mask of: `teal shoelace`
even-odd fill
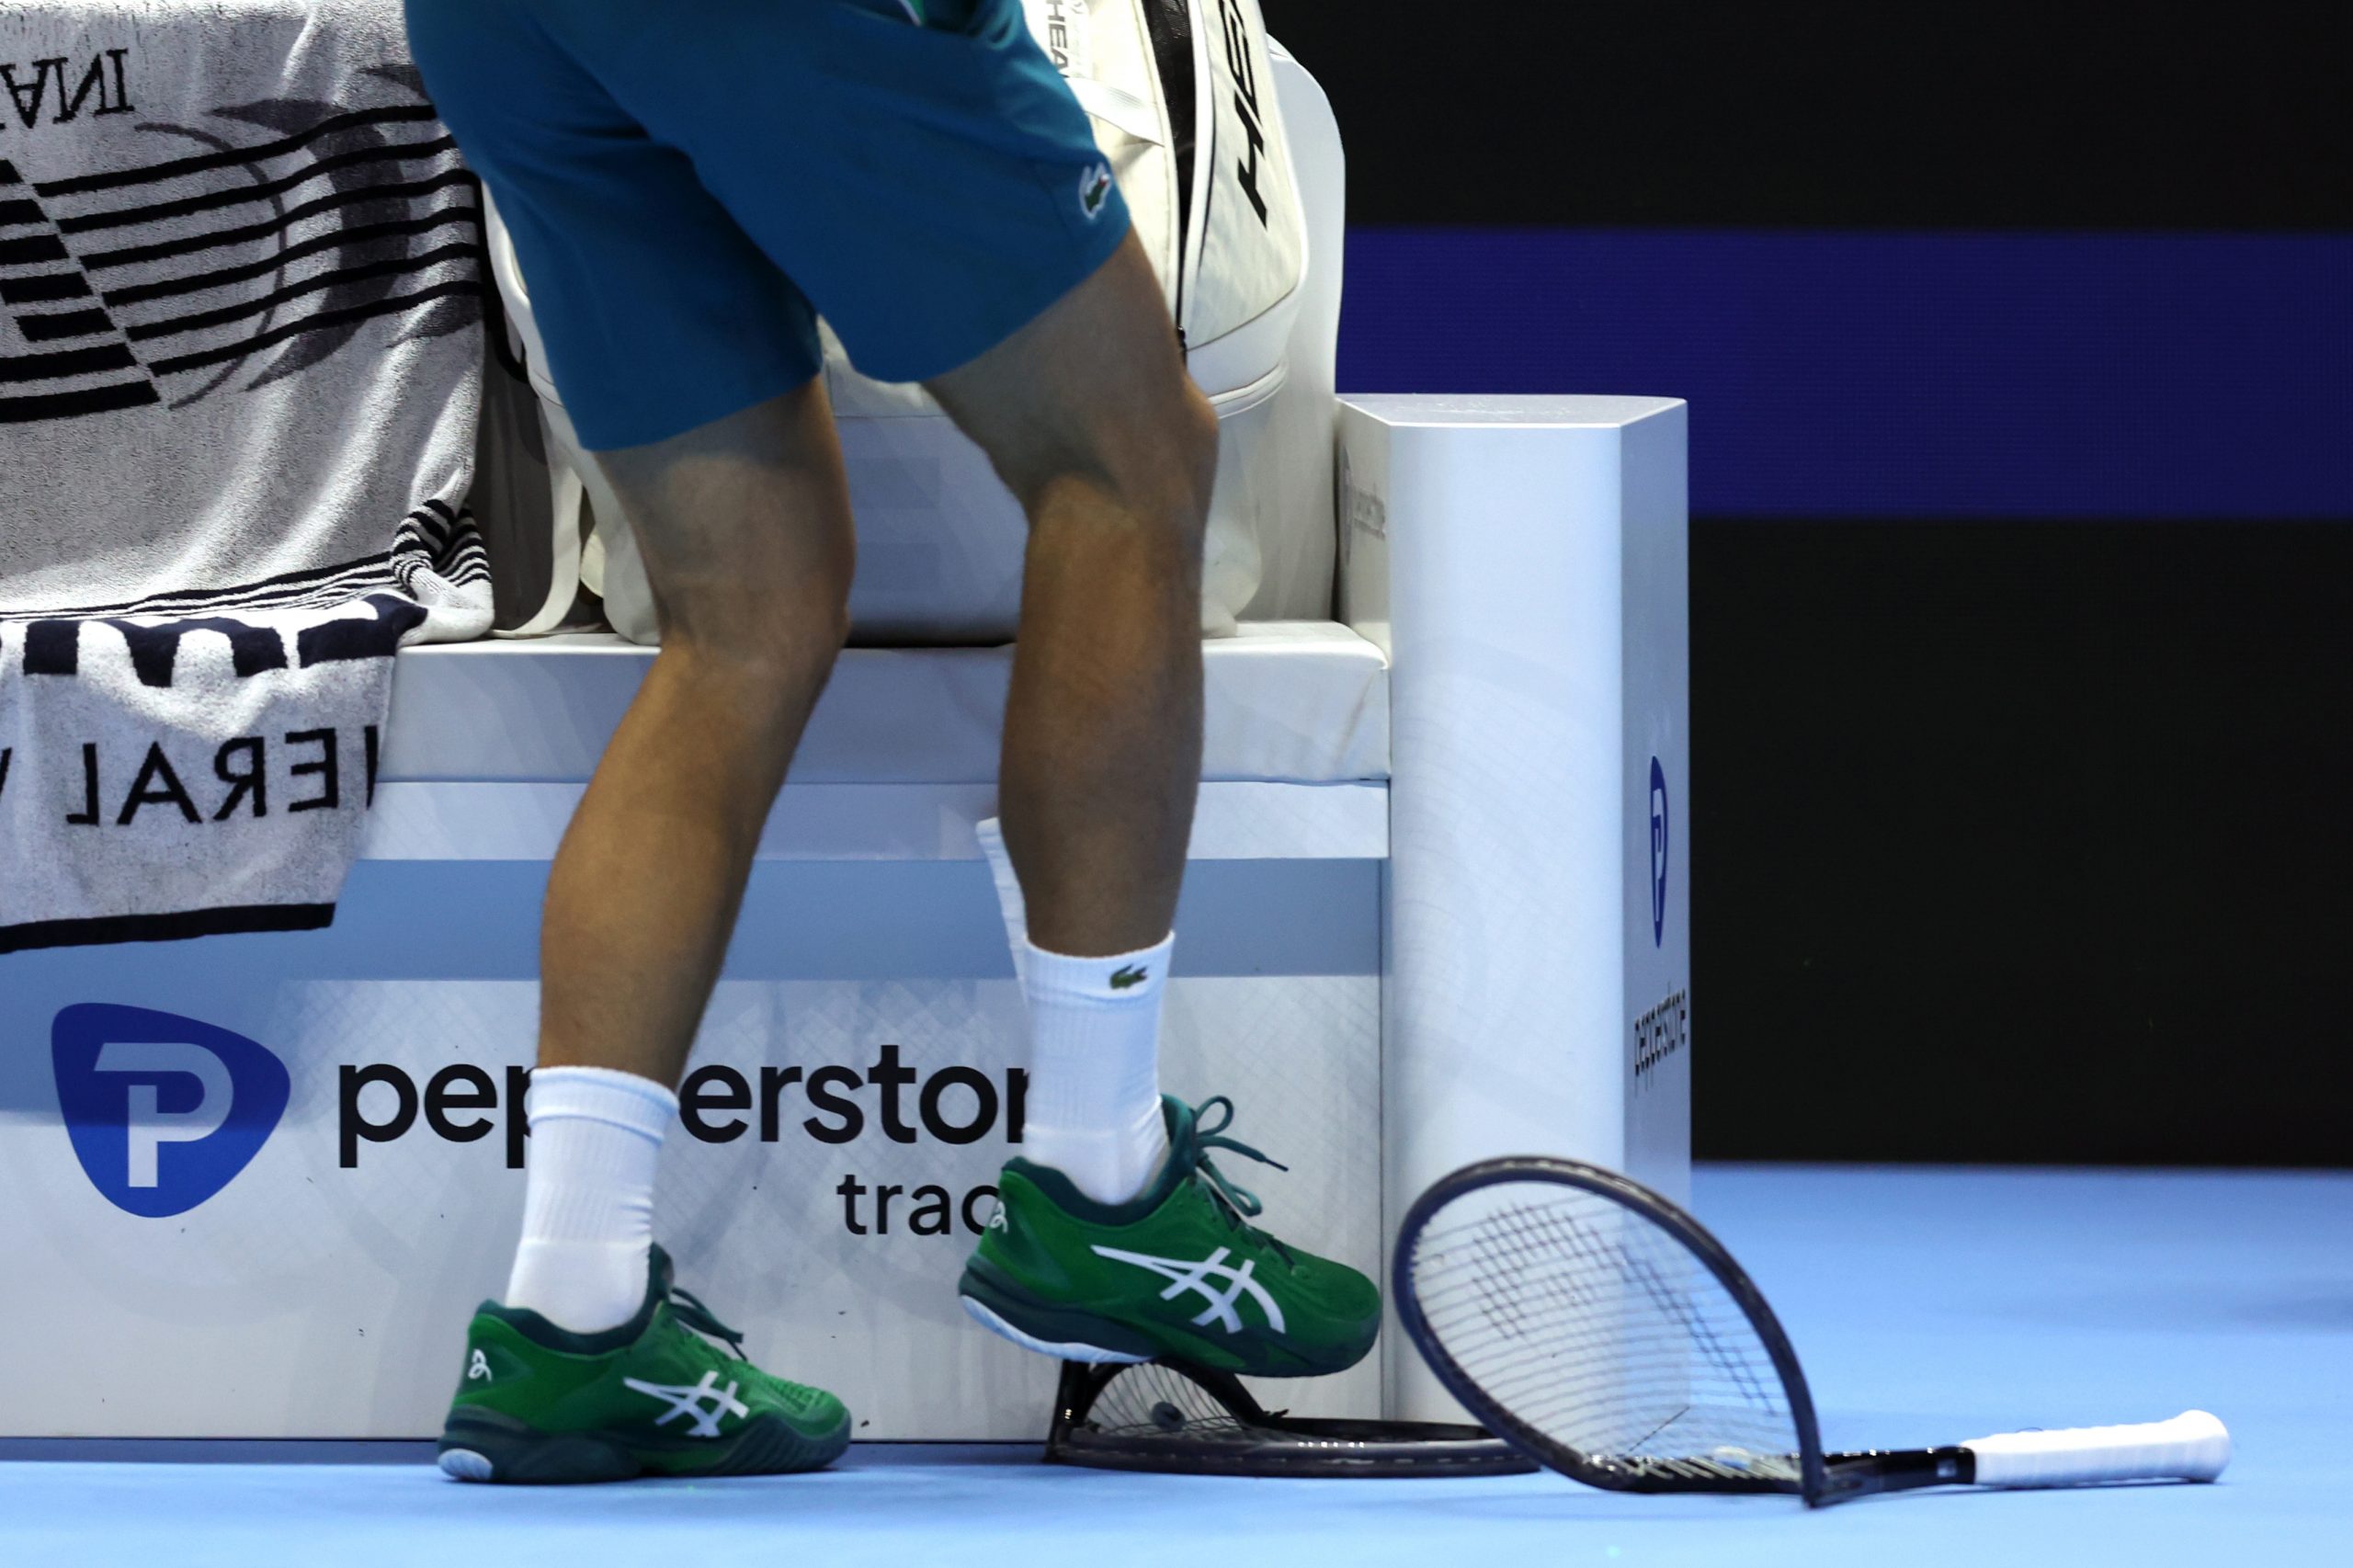
[[[693,1292],[673,1286],[668,1294],[672,1314],[681,1324],[724,1344],[737,1359],[748,1359],[742,1346],[745,1335],[725,1324]]]
[[[1290,1249],[1280,1240],[1247,1223],[1263,1213],[1263,1201],[1252,1191],[1234,1183],[1219,1169],[1210,1157],[1211,1151],[1228,1151],[1284,1172],[1290,1168],[1254,1147],[1223,1135],[1234,1119],[1234,1107],[1229,1096],[1219,1096],[1207,1099],[1196,1109],[1186,1149],[1178,1153],[1208,1182],[1233,1225],[1280,1253],[1287,1265],[1295,1261]],[[1224,1118],[1213,1126],[1204,1124],[1211,1110],[1222,1110]]]

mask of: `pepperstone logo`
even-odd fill
[[[1646,1085],[1652,1074],[1664,1063],[1688,1048],[1689,1040],[1689,998],[1688,990],[1679,989],[1637,1018],[1633,1025],[1633,1074],[1637,1087]]]
[[[52,1062],[62,1115],[78,1161],[102,1197],[127,1212],[152,1219],[187,1213],[218,1194],[251,1162],[275,1129],[290,1099],[287,1068],[253,1040],[192,1018],[141,1007],[84,1003],[63,1008],[52,1022]]]
[[[904,1060],[900,1044],[885,1042],[870,1063],[760,1064],[747,1070],[719,1062],[698,1067],[678,1085],[679,1126],[697,1143],[720,1146],[748,1139],[762,1146],[804,1138],[831,1147],[856,1143],[874,1128],[893,1146],[930,1141],[960,1148],[996,1137],[1017,1149],[1023,1140],[1028,1074],[1007,1067],[999,1080],[966,1063],[951,1062],[926,1072]],[[378,1157],[372,1151],[425,1133],[445,1143],[492,1142],[510,1171],[526,1165],[529,1071],[517,1064],[494,1070],[458,1062],[422,1076],[395,1062],[342,1064],[337,1070],[337,1167],[349,1172]],[[843,1230],[853,1236],[981,1234],[998,1190],[986,1182],[958,1192],[938,1183],[870,1182],[847,1170],[832,1190],[841,1199]]]
[[[1661,761],[1654,755],[1650,763],[1650,820],[1652,907],[1654,946],[1662,946],[1665,915],[1669,843],[1669,807],[1666,783]]]

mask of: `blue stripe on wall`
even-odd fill
[[[1988,517],[2264,518],[2353,517],[2353,236],[1892,233],[1373,228],[1350,231],[1339,382],[1349,391],[1642,393],[1691,400],[1694,512],[1717,516]]]

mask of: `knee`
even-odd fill
[[[1196,557],[1199,552],[1218,465],[1219,425],[1209,402],[1188,380],[1183,380],[1165,397],[1152,400],[1149,406],[1101,411],[1084,421],[1072,438],[1045,447],[1026,465],[1005,474],[1035,525],[1059,496],[1076,487],[1111,503],[1118,514]]]
[[[1167,431],[1168,455],[1186,511],[1196,532],[1204,525],[1211,504],[1219,464],[1220,422],[1208,400],[1188,379],[1184,382],[1169,417]]]
[[[802,700],[806,687],[824,679],[848,637],[851,568],[846,561],[839,566],[807,567],[790,578],[766,579],[748,572],[676,581],[656,590],[664,653],[753,694],[768,691],[784,709]]]

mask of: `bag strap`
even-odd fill
[[[549,444],[550,457],[549,474],[552,506],[551,580],[546,597],[538,609],[523,625],[493,631],[496,638],[532,638],[549,634],[562,625],[572,608],[581,582],[581,517],[584,483],[575,467]]]
[[[1153,106],[1123,89],[1088,78],[1071,76],[1064,78],[1084,111],[1135,140],[1155,146],[1167,146],[1168,138]]]

